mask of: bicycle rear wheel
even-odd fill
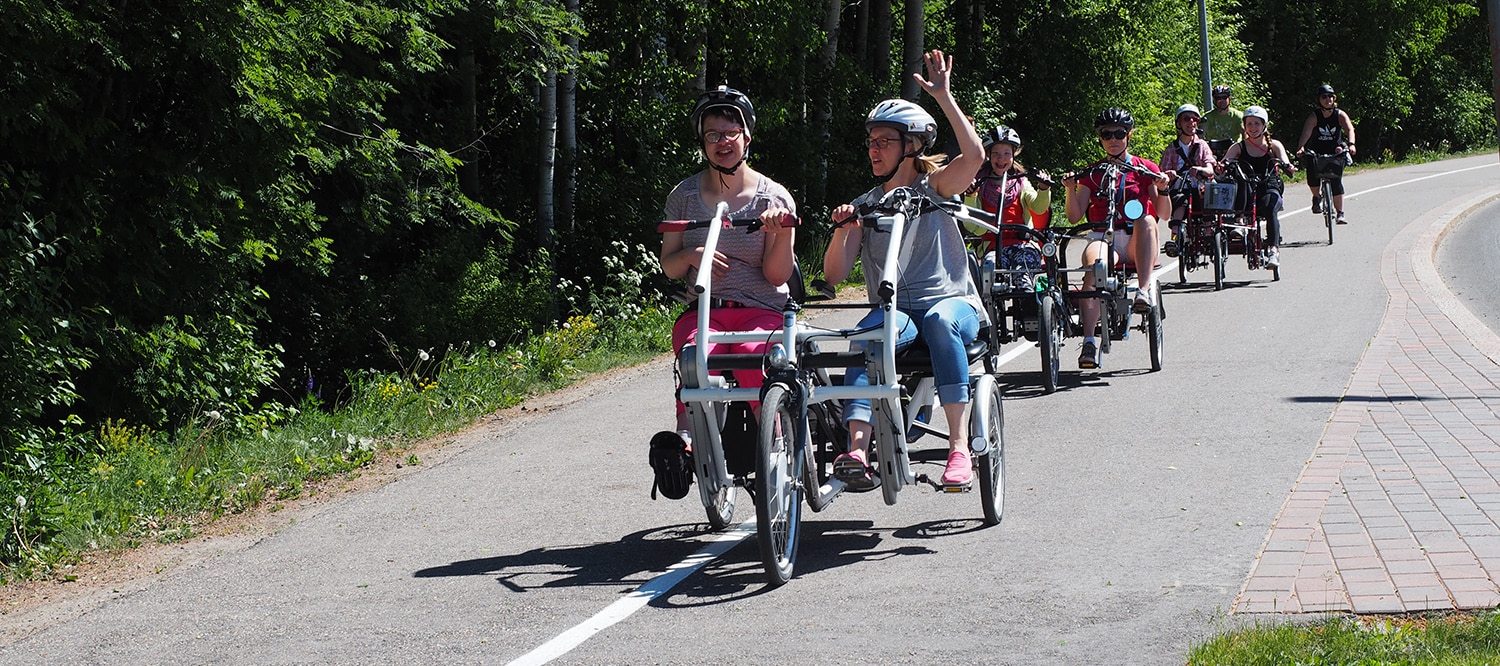
[[[979,378],[971,407],[970,438],[984,437],[986,449],[983,454],[974,456],[979,483],[985,525],[990,526],[999,524],[1003,518],[1005,481],[1004,419],[1001,391],[991,376],[986,375]]]
[[[800,433],[805,432],[798,423],[797,410],[785,386],[778,384],[769,387],[763,400],[756,463],[754,498],[757,512],[757,533],[767,584],[772,587],[784,584],[791,578],[800,539],[800,525],[803,488],[800,483],[802,463]]]
[[[1038,345],[1040,349],[1044,394],[1055,393],[1058,383],[1060,364],[1060,332],[1057,314],[1058,307],[1055,297],[1050,293],[1043,296],[1040,302],[1038,312]]]

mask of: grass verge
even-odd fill
[[[1287,622],[1262,625],[1226,633],[1192,649],[1187,663],[1196,666],[1234,665],[1238,666],[1325,665],[1402,665],[1411,664],[1461,666],[1500,663],[1500,612],[1488,611],[1476,614],[1440,613],[1393,616],[1336,617],[1308,625]]]
[[[457,430],[486,415],[603,370],[642,362],[668,350],[672,312],[654,308],[634,317],[620,317],[601,325],[587,317],[574,317],[561,327],[509,348],[489,342],[459,346],[438,352],[423,350],[401,360],[401,372],[352,371],[349,395],[331,408],[313,401],[288,410],[279,421],[237,422],[217,420],[212,413],[175,432],[160,432],[118,421],[107,422],[95,433],[75,433],[66,453],[49,460],[33,460],[27,478],[0,477],[0,497],[16,498],[4,515],[10,554],[0,571],[0,582],[49,577],[70,580],[66,567],[95,552],[131,548],[148,541],[171,542],[193,537],[205,526],[225,516],[304,496],[324,480],[358,473],[374,461],[395,457],[407,464],[421,464],[411,447],[426,438]]]

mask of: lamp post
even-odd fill
[[[1198,0],[1200,31],[1202,94],[1203,108],[1206,110],[1212,108],[1211,91],[1212,79],[1210,63],[1210,56],[1207,23],[1206,0]],[[1500,0],[1489,0],[1491,7],[1491,25],[1495,24],[1494,16],[1495,12],[1494,6],[1500,4]]]
[[[1490,39],[1492,70],[1492,84],[1497,122],[1497,131],[1500,131],[1500,0],[1488,0],[1487,4],[1490,32]]]

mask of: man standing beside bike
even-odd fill
[[[986,133],[983,140],[988,159],[975,176],[975,180],[966,195],[973,195],[983,210],[997,214],[997,223],[1027,225],[1038,223],[1037,228],[1044,228],[1051,201],[1050,182],[1045,171],[1035,174],[1039,184],[1032,186],[1032,177],[1016,159],[1022,149],[1022,138],[1016,130],[1003,125]],[[1002,269],[1042,268],[1042,257],[1039,249],[1012,231],[1002,230],[999,240],[999,264]],[[994,238],[986,237],[987,248],[993,249]]]
[[[1160,193],[1167,187],[1167,179],[1154,162],[1129,154],[1129,139],[1133,133],[1134,121],[1130,113],[1121,108],[1109,108],[1100,113],[1094,124],[1106,157],[1078,174],[1071,174],[1063,180],[1068,190],[1066,207],[1068,220],[1073,224],[1086,216],[1093,229],[1089,236],[1091,241],[1084,250],[1082,262],[1086,266],[1107,255],[1106,230],[1114,226],[1113,244],[1116,255],[1127,257],[1137,267],[1138,293],[1132,308],[1138,312],[1150,312],[1154,306],[1152,299],[1158,233],[1156,210],[1170,205]],[[1097,297],[1079,300],[1080,321],[1084,336],[1078,366],[1083,369],[1098,368],[1100,363],[1096,330],[1101,314],[1101,305]],[[1105,191],[1105,175],[1099,167],[1111,162],[1136,167],[1120,174],[1119,191]],[[1110,209],[1123,210],[1124,203],[1133,200],[1140,201],[1146,214],[1132,223],[1124,219],[1108,220]],[[1085,272],[1082,289],[1092,292],[1095,288],[1093,275]],[[1144,175],[1137,170],[1157,173],[1159,177],[1153,178]],[[1110,198],[1116,198],[1115,206],[1111,206]]]
[[[1204,116],[1199,126],[1203,137],[1209,144],[1216,159],[1222,159],[1229,146],[1240,137],[1243,115],[1241,111],[1231,106],[1231,90],[1229,86],[1221,84],[1213,87],[1211,94],[1214,107]]]
[[[1164,246],[1164,253],[1173,257],[1177,256],[1182,225],[1191,201],[1201,208],[1203,183],[1213,178],[1216,171],[1216,160],[1207,142],[1198,135],[1201,118],[1198,107],[1192,104],[1183,104],[1176,110],[1175,121],[1177,133],[1176,139],[1165,149],[1159,164],[1170,183],[1171,215],[1169,222],[1171,237]]]
[[[1316,108],[1306,119],[1298,144],[1297,155],[1302,157],[1306,151],[1324,155],[1347,153],[1345,164],[1349,163],[1356,152],[1354,127],[1347,113],[1338,107],[1336,93],[1330,85],[1325,84],[1318,87]],[[1307,181],[1312,194],[1312,213],[1322,213],[1323,207],[1331,203],[1337,212],[1337,224],[1346,224],[1343,203],[1344,188],[1342,182],[1343,165],[1339,165],[1329,181],[1332,188],[1333,202],[1322,201],[1319,192],[1322,176],[1310,158],[1306,158]]]
[[[710,331],[781,331],[782,309],[789,292],[786,282],[793,276],[795,229],[780,224],[795,217],[795,203],[788,189],[745,164],[756,118],[750,99],[736,90],[722,86],[703,95],[691,113],[689,122],[710,167],[684,180],[670,192],[663,211],[666,220],[699,220],[712,218],[720,201],[727,204],[729,218],[759,217],[763,225],[758,233],[722,233],[713,256],[704,256],[707,228],[664,233],[660,261],[664,273],[670,278],[692,281],[706,265],[713,273]],[[655,488],[671,500],[685,497],[692,480],[691,425],[683,402],[676,402],[676,431],[662,431],[652,437],[649,459],[655,473]],[[696,310],[690,308],[674,325],[671,338],[674,356],[697,335]],[[734,371],[740,387],[761,387],[764,378],[760,370]],[[720,353],[762,353],[766,342],[717,346]]]
[[[1244,112],[1243,131],[1244,139],[1230,147],[1225,156],[1225,163],[1240,161],[1247,167],[1245,174],[1254,180],[1256,187],[1254,192],[1257,214],[1266,220],[1267,246],[1266,265],[1273,267],[1279,266],[1279,255],[1278,248],[1280,240],[1279,211],[1281,207],[1284,185],[1280,177],[1280,171],[1296,172],[1281,141],[1270,138],[1268,130],[1268,114],[1264,108],[1250,105]]]
[[[898,332],[898,349],[908,346],[920,335],[930,350],[937,392],[949,426],[949,454],[941,483],[949,487],[966,487],[974,478],[968,443],[969,364],[966,349],[986,324],[987,314],[969,272],[967,250],[957,225],[947,212],[935,208],[906,222],[894,319]],[[849,204],[841,205],[831,213],[836,227],[824,257],[825,279],[833,285],[847,278],[857,257],[862,257],[866,285],[872,304],[876,300],[890,235],[868,231],[851,222],[858,206],[880,202],[887,192],[906,186],[931,199],[943,200],[966,191],[984,159],[980,138],[957,105],[950,88],[952,59],[935,50],[925,55],[926,79],[914,74],[924,90],[936,100],[957,135],[960,154],[944,165],[941,157],[923,154],[936,143],[937,124],[930,114],[912,102],[896,99],[883,101],[866,116],[867,153],[873,173],[881,183]],[[870,489],[878,484],[869,467],[868,449],[873,429],[870,401],[850,400],[844,408],[849,432],[849,450],[834,461],[834,475],[854,489]],[[845,378],[845,385],[869,385],[865,367],[851,368]],[[884,311],[876,309],[860,322],[859,327],[881,326]]]

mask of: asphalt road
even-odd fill
[[[1495,157],[1482,157],[1362,173],[1347,179],[1349,223],[1328,247],[1321,219],[1308,215],[1306,187],[1289,187],[1281,282],[1232,262],[1226,290],[1212,292],[1208,271],[1191,272],[1192,286],[1177,288],[1175,268],[1166,276],[1166,368],[1151,374],[1143,335],[1118,343],[1100,371],[1076,371],[1076,339],[1064,349],[1063,389],[1041,396],[1035,352],[1026,352],[1002,369],[1010,486],[1005,521],[983,530],[978,493],[953,497],[911,488],[890,508],[875,494],[844,497],[804,522],[805,540],[794,581],[769,592],[763,585],[753,536],[666,591],[558,656],[554,664],[810,662],[1084,664],[1181,663],[1192,645],[1245,618],[1225,616],[1298,473],[1311,454],[1384,309],[1384,292],[1374,267],[1391,234],[1424,212],[1496,183]],[[25,618],[6,618],[3,663],[508,663],[603,612],[711,541],[697,500],[651,501],[645,442],[671,421],[672,372],[665,359],[541,400],[552,407],[524,420],[480,426],[457,437],[446,459],[377,489],[300,511],[294,524],[261,539],[225,540],[211,555],[99,597],[27,634]],[[1457,273],[1495,274],[1457,259]],[[740,517],[753,518],[748,496],[741,494]],[[1400,186],[1401,181],[1487,165]]]

